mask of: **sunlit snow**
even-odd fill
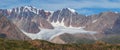
[[[76,11],[74,9],[68,8],[70,11],[74,13]]]
[[[92,23],[93,23],[97,22],[97,18],[96,20],[93,20]]]
[[[115,11],[116,14],[119,12]]]

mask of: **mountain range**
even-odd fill
[[[90,15],[88,16],[77,13],[74,9],[68,8],[64,8],[60,10],[54,11],[49,11],[42,9],[36,9],[35,7],[29,6],[21,6],[23,7],[19,7],[11,9],[0,9],[0,27],[0,36],[2,37],[3,35],[6,36],[11,39],[27,40],[32,39],[40,39],[50,41],[50,42],[63,44],[70,43],[75,43],[79,41],[87,40],[88,41],[103,40],[107,38],[115,36],[119,36],[120,30],[120,13],[118,12],[114,12],[110,11],[106,12],[101,12],[100,14],[96,14]]]

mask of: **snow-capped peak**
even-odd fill
[[[74,13],[76,11],[74,10],[75,9],[67,8],[68,9],[72,12]]]
[[[24,6],[25,10],[26,8],[31,11],[33,10],[31,9],[35,9],[35,7],[29,6]]]
[[[25,6],[25,8],[31,9],[31,6]]]
[[[38,14],[39,9],[34,8],[36,7],[28,6],[24,6],[24,11],[29,11],[28,10],[35,13]],[[27,9],[27,10],[26,10],[26,9]]]
[[[24,6],[24,8],[26,8],[31,9],[36,7],[28,6]]]

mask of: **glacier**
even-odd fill
[[[83,29],[85,27],[67,27],[59,26],[55,26],[55,28],[53,29],[48,29],[40,28],[40,27],[38,28],[42,30],[41,31],[35,34],[32,33],[28,33],[24,31],[21,29],[20,29],[23,33],[29,37],[34,40],[35,39],[40,39],[49,41],[56,37],[57,36],[58,36],[65,33],[74,34],[78,34],[82,33],[87,34],[94,34],[98,32],[92,31],[87,31]]]

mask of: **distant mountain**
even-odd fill
[[[30,40],[30,38],[28,37],[22,32],[18,29],[16,25],[15,25],[11,22],[3,15],[2,14],[0,11],[0,37],[10,39],[24,40]]]
[[[48,11],[41,9],[37,9],[31,6],[21,6],[23,7],[19,7],[11,9],[7,10],[9,9],[0,9],[0,13],[1,12],[19,28],[24,34],[28,36],[32,39],[41,39],[50,41],[55,42],[56,42],[56,39],[60,44],[60,40],[62,43],[70,43],[77,40],[74,40],[71,42],[68,40],[68,42],[66,38],[71,37],[73,37],[73,39],[82,39],[86,38],[84,39],[94,40],[98,40],[109,35],[113,35],[114,34],[119,35],[120,33],[120,28],[119,30],[120,24],[120,13],[118,12],[114,12],[110,11],[106,12],[102,12],[98,14],[95,14],[87,16],[86,15],[78,14],[74,9],[68,8],[64,8],[60,10],[54,11]],[[64,33],[68,33],[67,35]]]

